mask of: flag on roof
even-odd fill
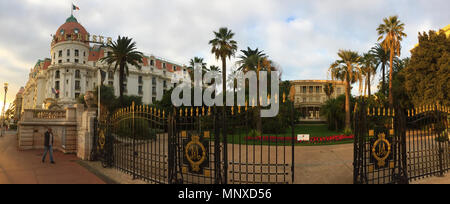
[[[73,4],[72,3],[73,9],[74,10],[80,10],[79,7],[78,7]]]

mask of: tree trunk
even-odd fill
[[[257,115],[257,131],[260,133],[262,133],[262,126],[261,109],[261,103],[259,91],[260,87],[259,85],[260,77],[260,62],[258,62],[257,79]]]
[[[369,72],[368,77],[367,85],[368,87],[368,95],[370,99],[371,96],[371,75]]]
[[[391,107],[393,107],[394,102],[393,97],[392,87],[393,77],[393,58],[394,52],[393,47],[391,47],[390,58],[390,65],[389,82],[389,102]]]
[[[123,106],[124,101],[123,101],[124,85],[125,70],[123,69],[125,69],[125,65],[122,63],[120,64],[119,73],[119,89],[120,95],[119,100],[121,104],[119,105]]]
[[[346,97],[346,102],[345,106],[346,116],[345,128],[348,129],[352,128],[351,127],[351,119],[350,106],[351,88],[351,84],[353,80],[353,68],[351,64],[347,64],[347,68],[349,69],[347,74],[346,85],[346,89],[345,93]]]
[[[350,129],[351,125],[351,121],[350,104],[350,95],[351,95],[350,91],[351,91],[350,87],[350,83],[348,77],[345,83],[346,87],[345,95],[346,95],[345,109],[346,113],[345,128],[348,129],[346,128]]]
[[[382,91],[385,95],[386,93],[385,84],[386,86],[385,77],[386,79],[385,74],[385,72],[386,62],[383,61],[382,66],[382,73],[383,71],[382,76],[382,85],[381,89],[382,87]]]

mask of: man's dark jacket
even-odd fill
[[[49,147],[51,145],[52,147],[54,142],[54,138],[53,136],[50,142],[50,133],[48,131],[45,133],[44,140],[44,145],[45,147]]]

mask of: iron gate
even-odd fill
[[[101,155],[97,158],[103,161],[105,167],[110,166],[129,174],[135,179],[141,179],[150,183],[170,184],[174,183],[191,184],[267,184],[294,183],[294,156],[296,140],[294,136],[294,117],[289,118],[291,131],[287,133],[282,133],[265,135],[253,130],[250,123],[254,123],[256,107],[217,107],[179,108],[167,112],[153,107],[145,106],[133,106],[120,109],[113,114],[98,122],[94,145],[96,150],[94,155]]]
[[[438,105],[431,105],[413,109],[370,107],[363,103],[357,105],[361,106],[355,113],[354,172],[354,183],[359,184],[377,184],[408,183],[411,181],[429,176],[441,175],[450,170],[449,121],[450,112],[449,108]]]

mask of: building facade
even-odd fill
[[[97,87],[98,83],[99,69],[107,73],[103,84],[114,87],[116,96],[119,96],[119,72],[113,72],[107,64],[100,60],[110,52],[106,45],[111,42],[111,38],[107,38],[105,42],[101,36],[91,36],[87,31],[77,20],[74,16],[70,16],[62,26],[60,26],[53,37],[50,48],[50,57],[43,60],[39,60],[35,66],[30,71],[29,78],[22,94],[22,111],[26,109],[45,109],[52,107],[56,109],[60,109],[73,106],[79,97],[89,91],[93,91]],[[185,78],[189,76],[187,67],[152,55],[146,55],[140,68],[129,66],[129,74],[124,81],[125,90],[123,94],[128,95],[141,96],[144,104],[150,104],[162,99],[165,90],[171,89],[174,85],[170,82],[175,76]]]
[[[297,80],[295,81],[291,81],[291,83],[295,89],[294,100],[295,107],[301,111],[302,115],[301,121],[305,121],[318,122],[326,121],[326,118],[321,117],[320,113],[321,107],[328,99],[328,97],[324,90],[325,85],[330,83],[333,84],[334,91],[330,97],[331,98],[336,98],[341,95],[345,94],[345,83],[340,81],[314,80]]]

